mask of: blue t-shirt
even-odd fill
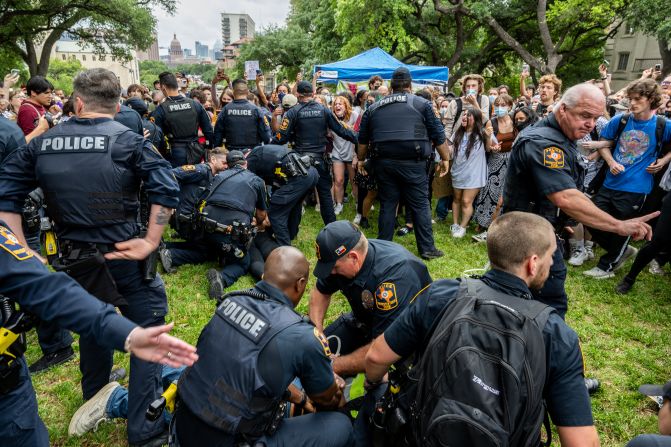
[[[651,119],[646,121],[638,121],[631,115],[616,144],[613,154],[614,160],[624,166],[625,170],[617,175],[613,175],[609,170],[603,186],[612,190],[636,193],[649,194],[653,187],[653,176],[646,171],[647,167],[657,159],[656,149],[657,145],[655,133],[657,118],[654,114]],[[601,133],[600,137],[607,140],[614,140],[622,115],[620,114],[611,119]],[[665,143],[671,140],[671,126],[667,120],[663,136],[663,142]]]

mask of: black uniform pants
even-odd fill
[[[654,230],[652,240],[646,244],[639,252],[630,270],[626,276],[631,282],[635,281],[639,273],[657,256],[661,254],[668,255],[671,251],[671,194],[667,194],[664,198],[662,202],[661,214],[657,220]]]
[[[281,245],[291,245],[291,241],[297,236],[302,215],[302,203],[304,199],[317,184],[320,180],[319,174],[315,168],[311,166],[306,176],[298,176],[290,178],[287,183],[273,192],[270,201],[269,217],[277,242]]]
[[[617,219],[627,219],[635,216],[640,212],[645,202],[646,198],[646,194],[617,191],[605,187],[601,187],[597,194],[591,199],[598,208]],[[620,236],[616,234],[600,230],[589,228],[594,241],[600,245],[606,252],[599,260],[598,267],[605,271],[612,271],[617,264],[621,259],[626,249],[630,238],[627,236]]]
[[[119,306],[122,314],[135,323],[142,327],[158,326],[164,324],[168,306],[163,280],[157,275],[153,282],[144,282],[140,264],[136,261],[107,261],[111,273],[116,283],[118,291],[127,300],[127,305]],[[164,418],[160,418],[156,421],[150,421],[145,416],[148,406],[163,393],[161,381],[162,365],[141,360],[131,355],[128,403],[128,423],[127,430],[129,443],[140,443],[158,435],[166,429]],[[80,370],[82,374],[82,388],[84,399],[89,399],[108,383],[110,373],[113,366],[113,351],[99,345],[94,339],[81,336],[80,341]]]
[[[255,237],[253,242],[250,247],[249,252],[250,263],[249,272],[256,280],[261,280],[264,270],[265,260],[274,249],[279,247],[280,245],[268,230],[263,232],[259,232]]]
[[[399,201],[402,196],[411,212],[418,251],[420,254],[433,251],[435,247],[431,223],[431,207],[428,198],[428,185],[427,164],[426,160],[403,160],[377,159],[374,165],[374,174],[377,182],[381,207],[379,215],[378,234],[379,239],[392,241],[394,232],[396,211]]]
[[[171,164],[173,168],[179,167],[187,164],[187,146],[182,143],[176,143],[171,145],[170,156],[168,160]]]
[[[320,163],[315,167],[319,175],[319,178],[316,186],[319,199],[320,211],[324,224],[326,225],[336,220],[333,200],[331,192],[333,180],[332,179],[330,167],[326,164],[321,156],[314,156]]]

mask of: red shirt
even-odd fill
[[[46,109],[41,105],[28,100],[24,100],[19,109],[17,117],[17,123],[25,135],[29,134],[37,127],[40,117],[45,115]]]

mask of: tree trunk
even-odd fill
[[[659,39],[658,42],[660,52],[662,60],[662,76],[665,77],[669,76],[671,73],[671,48],[669,48],[669,42],[665,39]]]

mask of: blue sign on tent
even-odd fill
[[[368,80],[371,76],[378,75],[387,80],[391,79],[393,71],[400,66],[404,66],[409,69],[414,82],[447,82],[449,75],[448,67],[412,65],[404,64],[380,48],[376,47],[348,59],[332,63],[315,66],[314,72],[321,70],[322,74],[318,81],[325,82],[347,81],[356,82]]]

